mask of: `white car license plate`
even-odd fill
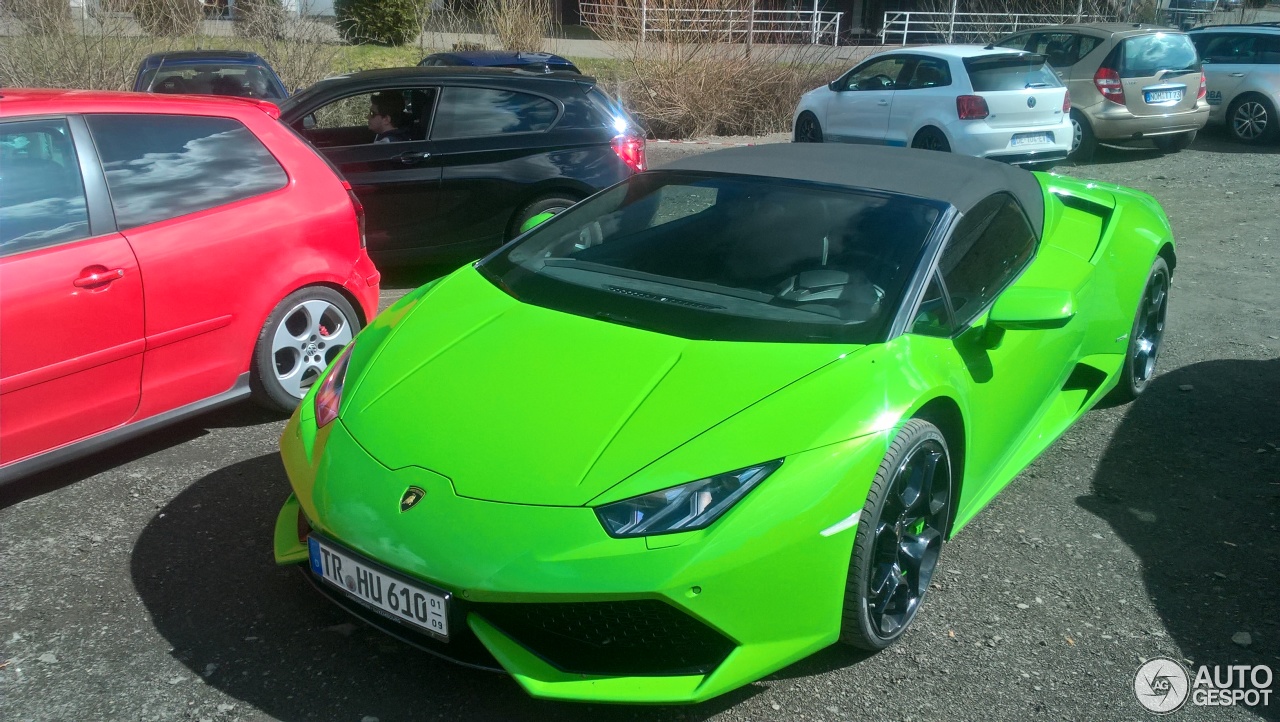
[[[1052,143],[1054,138],[1051,133],[1045,132],[1027,133],[1016,134],[1012,136],[1011,146],[1016,147]]]
[[[406,624],[420,628],[438,637],[448,639],[447,597],[386,573],[350,553],[311,536],[309,540],[310,565],[314,574],[328,584]]]
[[[1168,90],[1144,91],[1144,98],[1146,103],[1150,104],[1181,101],[1183,96],[1183,91],[1180,89],[1170,89]]]

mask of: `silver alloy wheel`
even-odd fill
[[[1076,152],[1082,142],[1083,130],[1080,121],[1073,117],[1071,119],[1072,129],[1072,141],[1070,151],[1072,153]]]
[[[301,302],[283,315],[273,335],[271,350],[276,379],[286,393],[300,399],[328,365],[352,339],[351,324],[339,308],[327,300],[314,299]]]
[[[1232,119],[1232,126],[1237,137],[1246,140],[1256,140],[1266,132],[1269,120],[1267,109],[1259,102],[1250,100],[1242,103],[1237,107]]]

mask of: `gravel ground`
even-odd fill
[[[1162,654],[1197,664],[1267,664],[1280,671],[1280,319],[1280,147],[1245,149],[1209,131],[1190,150],[1167,156],[1141,149],[1103,150],[1095,163],[1063,171],[1143,188],[1164,203],[1180,245],[1160,374],[1139,403],[1093,411],[1023,474],[945,550],[938,584],[912,630],[892,649],[870,657],[834,647],[734,693],[696,707],[608,707],[532,701],[508,678],[444,663],[357,624],[316,595],[295,570],[275,568],[270,551],[272,521],[289,488],[273,449],[283,422],[246,405],[222,410],[0,492],[0,720],[446,720],[585,719],[690,720],[1134,720],[1147,718],[1131,691],[1139,661]],[[1280,719],[1280,699],[1263,708],[1184,708],[1173,716],[1189,720]],[[651,144],[654,166],[715,145]],[[389,282],[384,303],[425,278],[404,273]]]

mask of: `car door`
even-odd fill
[[[1203,62],[1202,68],[1206,78],[1207,100],[1215,117],[1220,117],[1226,110],[1225,106],[1235,97],[1242,82],[1258,61],[1258,53],[1261,37],[1245,33],[1198,33],[1191,36]]]
[[[270,243],[283,233],[272,231],[292,220],[279,218],[270,195],[288,186],[288,176],[271,153],[244,124],[234,118],[168,114],[94,114],[84,116],[101,160],[116,222],[135,252],[144,282],[146,309],[145,327],[146,351],[139,417],[144,418],[230,391],[250,364],[244,339],[255,337],[263,322],[258,308],[249,313],[238,290],[269,274],[263,266],[280,255]]]
[[[303,109],[293,126],[326,157],[349,183],[365,209],[368,252],[377,261],[407,260],[429,253],[432,248],[449,242],[438,223],[441,168],[425,135],[438,91],[436,87],[422,86],[365,91],[325,100],[310,109]],[[390,142],[375,142],[375,135],[368,127],[373,95],[395,98],[403,105],[409,139]]]
[[[143,360],[143,286],[138,264],[126,239],[115,230],[101,172],[80,118],[53,117],[0,122],[0,339],[0,464],[7,464],[96,434],[130,421],[138,407]]]
[[[501,243],[508,234],[508,227],[521,202],[527,200],[530,185],[560,176],[561,171],[548,154],[573,142],[581,142],[582,133],[551,132],[561,112],[560,104],[548,96],[499,87],[444,86],[430,129],[433,159],[442,171],[437,223],[439,231],[456,253],[480,253]]]
[[[959,375],[955,385],[968,390],[968,435],[976,442],[966,446],[966,479],[989,482],[1022,447],[1061,389],[1080,345],[1082,322],[1064,329],[1002,330],[988,328],[987,317],[996,299],[1026,271],[1037,251],[1037,240],[1018,203],[1002,192],[980,202],[958,222],[939,258],[937,269],[912,332],[921,342],[922,352],[940,355]],[[966,486],[966,497],[976,493],[986,499],[984,489]]]
[[[824,136],[836,141],[863,143],[884,143],[890,119],[892,103],[897,80],[911,56],[907,54],[894,54],[873,58],[856,67],[837,82],[834,95],[827,105],[827,116],[824,125]]]
[[[940,125],[948,115],[955,112],[955,94],[949,62],[945,59],[926,56],[915,56],[903,70],[897,81],[891,106],[890,120],[886,129],[885,144],[904,146],[909,144],[915,130],[927,124]]]

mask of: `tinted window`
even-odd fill
[[[267,149],[238,121],[225,118],[161,115],[86,115],[102,160],[118,225],[123,229],[135,227],[236,201],[283,187],[288,176]]]
[[[62,120],[4,122],[0,126],[0,254],[7,254],[87,237],[89,233],[86,199],[73,142],[66,122]]]
[[[996,44],[997,47],[1007,48],[1017,50],[1026,50],[1029,43],[1032,39],[1032,36],[1022,35],[1017,35],[1005,39]]]
[[[1223,34],[1206,37],[1199,42],[1195,43],[1202,59],[1212,63],[1257,63],[1256,50],[1256,36],[1244,34]]]
[[[892,56],[871,61],[856,69],[846,78],[846,90],[878,90],[893,89],[900,74],[908,59],[908,56]]]
[[[1086,56],[1091,53],[1102,43],[1102,39],[1094,36],[1086,35],[1080,35],[1078,43],[1078,59],[1082,59]]]
[[[145,71],[140,82],[140,90],[161,93],[209,94],[272,99],[280,99],[285,97],[271,80],[272,73],[268,69],[254,65],[236,65],[220,66],[212,64],[177,65],[166,62],[162,67]]]
[[[907,279],[913,272],[942,205],[910,198],[750,177],[659,172],[639,175],[550,219],[508,250],[486,262],[482,268],[498,285],[522,300],[589,317],[616,321],[690,338],[806,342],[836,341],[862,343],[878,340],[892,317]]]
[[[919,59],[909,80],[905,85],[905,89],[912,89],[947,86],[951,84],[951,77],[948,63],[940,59],[924,57]],[[903,88],[901,81],[898,85],[899,89]]]
[[[1033,87],[1059,87],[1061,83],[1046,61],[1045,56],[1032,54],[1002,54],[965,58],[963,61],[973,86],[975,92],[986,92],[1020,90]]]
[[[1036,240],[1033,232],[1020,208],[1010,196],[998,193],[981,202],[962,218],[943,252],[939,268],[949,294],[957,323],[963,325],[972,321],[1021,271],[1034,255]]]
[[[1187,35],[1171,33],[1154,33],[1128,38],[1120,46],[1120,75],[1125,78],[1154,76],[1161,70],[1193,72],[1201,70],[1195,47]]]
[[[1258,58],[1257,62],[1264,64],[1269,64],[1273,65],[1280,64],[1280,35],[1272,35],[1260,38],[1258,42],[1259,47],[1257,52]]]
[[[921,299],[911,331],[915,334],[946,337],[951,335],[954,330],[951,314],[935,273]]]
[[[431,136],[434,140],[541,131],[548,130],[556,118],[558,111],[556,104],[546,99],[524,93],[480,88],[448,87],[442,90],[442,99],[433,123]]]

